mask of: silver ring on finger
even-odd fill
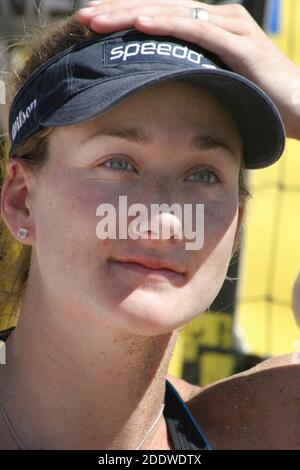
[[[195,7],[196,8],[192,8],[192,15],[194,19],[200,19],[204,21],[209,21],[209,14],[207,10],[203,8]]]

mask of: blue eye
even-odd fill
[[[199,181],[206,184],[212,184],[216,183],[220,181],[218,177],[214,174],[216,173],[206,170],[199,170],[188,177],[188,178],[193,177],[199,175],[202,177],[201,179],[193,178],[193,181]]]
[[[104,166],[108,163],[109,163],[113,162],[117,164],[109,167],[110,168],[118,170],[126,170],[127,168],[122,167],[122,163],[124,165],[130,165],[132,170],[133,170],[133,168],[130,163],[128,159],[124,158],[121,158],[115,157],[113,158],[112,158],[103,163],[103,167]]]

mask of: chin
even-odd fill
[[[140,334],[148,336],[154,334],[154,335],[167,333],[172,331],[182,324],[182,319],[184,315],[176,309],[174,305],[170,306],[165,300],[163,301],[154,302],[153,299],[148,302],[143,299],[141,301],[125,299],[119,306],[115,308],[113,313],[115,320],[117,320],[122,327],[128,330],[132,333]]]

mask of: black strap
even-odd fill
[[[212,450],[208,442],[198,424],[195,420],[190,410],[170,381],[166,379],[165,407],[163,412],[174,450]]]

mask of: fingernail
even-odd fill
[[[105,19],[106,19],[112,15],[109,14],[98,14],[94,17],[98,19],[99,18],[100,20]]]
[[[84,8],[77,10],[81,13],[88,14],[92,13],[97,9],[94,7],[88,7]]]
[[[152,17],[146,16],[138,16],[138,19],[142,22],[150,22],[154,19]]]

